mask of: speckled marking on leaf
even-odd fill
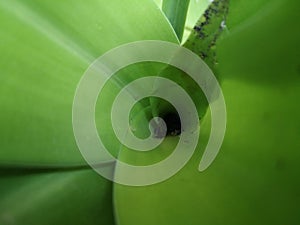
[[[197,54],[212,68],[217,64],[216,51],[215,52],[216,47],[216,43],[218,38],[221,34],[224,29],[226,29],[226,17],[228,13],[229,0],[214,0],[207,9],[202,16],[198,21],[195,26],[184,46],[185,47],[191,50]]]

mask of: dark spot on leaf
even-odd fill
[[[226,27],[226,19],[228,12],[229,0],[214,0],[204,12],[202,16],[194,27],[192,32],[188,40],[184,46],[188,48],[196,53],[212,68],[217,64],[216,49],[218,39],[223,31]]]

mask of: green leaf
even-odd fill
[[[190,0],[190,2],[186,19],[185,27],[183,36],[182,43],[186,43],[185,42],[189,36],[194,27],[196,23],[203,14],[204,12],[208,7],[211,2],[209,1],[211,0]]]
[[[200,17],[183,46],[192,51],[202,58],[214,73],[214,74],[219,79],[219,74],[217,70],[216,44],[223,33],[227,31],[226,26],[226,19],[228,12],[229,0],[214,0],[205,11],[203,16]],[[180,85],[188,94],[194,102],[197,108],[199,119],[202,118],[207,110],[208,103],[204,94],[196,82],[195,82],[186,74],[183,71],[176,69],[172,66],[167,66],[164,70],[159,73],[159,76],[172,80]],[[174,112],[175,109],[170,109],[170,104],[156,98],[151,100],[152,110],[154,116],[162,116],[167,113]],[[168,87],[158,86],[157,89],[163,89]]]
[[[1,70],[0,83],[0,103],[1,107],[0,120],[0,134],[1,138],[0,149],[0,165],[43,166],[73,166],[86,164],[77,148],[73,134],[72,125],[72,105],[76,87],[83,73],[94,60],[106,51],[119,45],[134,41],[149,39],[155,39],[178,42],[171,27],[153,1],[144,0],[124,0],[104,1],[92,0],[87,4],[84,0],[75,1],[68,0],[62,1],[12,0],[10,1],[0,1],[0,23],[1,27],[0,36],[0,66]]]
[[[206,63],[214,72],[216,76],[218,75],[216,69],[217,60],[216,51],[217,46],[216,45],[220,36],[227,31],[226,26],[226,19],[228,12],[229,4],[229,0],[214,0],[204,12],[203,17],[202,15],[193,28],[193,30],[183,46],[191,50],[203,59]]]
[[[67,170],[63,171],[35,170],[0,170],[0,224],[7,225],[22,225],[26,224],[35,225],[54,225],[58,224],[73,225],[86,225],[103,224],[110,225],[114,224],[111,196],[111,183],[101,177],[93,171],[89,170]]]
[[[0,138],[0,224],[7,225],[39,224],[51,225],[57,224],[76,225],[103,224],[107,225],[114,224],[113,211],[111,197],[111,183],[92,171],[86,169],[86,164],[76,146],[72,128],[72,104],[77,85],[84,72],[95,59],[107,51],[122,44],[140,40],[156,39],[178,43],[177,38],[171,26],[154,2],[147,0],[127,0],[102,1],[94,0],[87,2],[82,0],[76,1],[67,0],[63,1],[16,0],[6,1],[2,0],[0,4],[0,23],[1,27],[0,36],[0,66],[1,70],[0,81]],[[96,114],[103,129],[111,120],[103,120]],[[110,92],[106,92],[107,100],[111,99]],[[106,132],[105,139],[109,136]]]
[[[186,18],[188,8],[189,4],[189,0],[163,0],[162,9],[165,14],[169,20],[175,31],[179,40],[180,42],[181,40],[183,35]]]
[[[300,154],[298,150],[300,146],[299,136],[300,132],[300,107],[297,101],[300,97],[299,43],[300,31],[296,21],[300,20],[298,10],[300,2],[283,0],[261,1],[238,1],[230,0],[227,29],[218,40],[217,47],[218,68],[222,81],[222,88],[226,102],[228,115],[226,136],[218,157],[208,169],[201,173],[197,169],[210,132],[210,116],[209,111],[201,124],[201,132],[199,145],[192,160],[177,174],[168,180],[161,183],[145,187],[129,187],[115,184],[114,194],[117,216],[121,225],[150,224],[187,224],[191,225],[208,224],[220,225],[261,224],[267,225],[296,224],[300,223],[300,217],[297,211],[300,199],[299,164]]]

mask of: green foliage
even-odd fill
[[[181,40],[183,35],[186,18],[188,8],[190,0],[163,0],[162,9],[165,14],[170,22],[176,33],[179,40],[180,42]]]
[[[102,1],[94,0],[87,2],[82,0],[76,1],[66,0],[62,1],[40,0],[14,0],[8,1],[0,0],[0,23],[1,27],[0,36],[0,66],[1,70],[0,81],[0,103],[1,107],[0,118],[0,225],[69,224],[87,225],[92,224],[113,224],[113,214],[111,190],[111,183],[93,172],[87,166],[76,145],[72,129],[72,105],[76,87],[83,73],[94,60],[108,50],[125,43],[148,39],[154,39],[177,42],[175,33],[161,12],[153,2],[148,0],[127,0]]]
[[[171,22],[173,29],[157,5],[151,0],[76,1],[0,0],[0,67],[1,71],[0,78],[0,225],[40,224],[44,225],[59,224],[73,225],[114,224],[115,218],[119,225],[152,224],[189,224],[238,225],[242,224],[285,225],[299,224],[298,204],[300,195],[299,170],[300,126],[299,119],[300,109],[297,101],[300,97],[299,30],[299,3],[295,1],[279,0],[266,1],[256,0],[250,1],[230,0],[229,11],[222,34],[217,29],[227,8],[209,25],[202,26],[209,38],[197,39],[197,28],[192,32],[189,40],[185,45],[200,55],[203,50],[209,56],[207,62],[219,77],[227,105],[228,117],[227,133],[220,154],[210,168],[202,173],[196,171],[210,132],[210,114],[203,112],[199,145],[191,161],[177,174],[165,182],[147,187],[127,187],[120,185],[113,185],[114,206],[112,202],[112,184],[91,170],[86,164],[77,148],[72,131],[72,103],[77,84],[86,69],[96,58],[110,49],[125,43],[141,40],[162,40],[178,43],[182,36],[189,1],[164,1],[163,8]],[[168,137],[161,146],[145,155],[141,154],[135,155],[123,148],[119,157],[127,162],[141,164],[158,161],[168,156],[178,141],[178,137]],[[139,123],[133,120],[133,126],[147,124],[152,107],[147,100],[136,106],[131,115],[137,115]],[[208,4],[203,0],[201,4],[191,0],[185,27],[193,26]],[[126,71],[120,71],[120,75],[139,72],[140,76],[158,74],[159,65],[136,65]],[[119,87],[108,85],[103,93],[105,109],[98,105],[97,110],[104,114]],[[114,152],[118,154],[119,144],[111,136],[111,130],[102,131],[107,144],[112,146]],[[96,118],[99,131],[108,124],[107,118],[100,113]],[[206,48],[217,35],[214,48]],[[133,76],[127,76],[123,81],[128,82]],[[148,133],[143,126],[141,135]]]
[[[112,212],[113,208],[111,199],[112,185],[97,174],[89,169],[82,170],[54,170],[14,169],[2,169],[0,173],[0,191],[1,195],[0,208],[0,224],[5,225],[26,224],[35,225],[48,224],[46,225],[69,224],[76,224],[80,225],[85,224],[114,224],[114,218]]]
[[[217,63],[215,68],[221,80],[221,84],[226,102],[228,115],[226,136],[218,157],[208,169],[201,173],[197,169],[210,132],[210,112],[207,112],[201,123],[200,143],[191,161],[177,174],[168,180],[158,184],[144,187],[128,187],[120,185],[115,185],[114,196],[117,215],[120,225],[148,224],[197,225],[202,224],[225,225],[256,224],[267,225],[296,224],[300,221],[297,204],[300,200],[299,163],[300,155],[298,150],[300,146],[299,136],[300,128],[299,114],[300,108],[296,100],[300,98],[299,46],[300,31],[296,21],[299,21],[299,3],[295,1],[278,0],[266,1],[247,1],[231,0],[229,4],[229,12],[226,22],[226,28],[216,42],[216,57]],[[159,150],[163,151],[174,146],[174,141],[170,141],[168,148],[168,143],[156,150],[159,157]]]

